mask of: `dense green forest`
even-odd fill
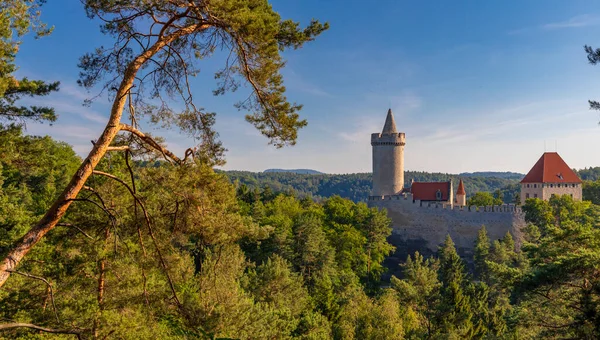
[[[263,172],[259,173],[244,171],[225,171],[226,176],[234,183],[242,184],[252,189],[261,189],[267,186],[272,190],[282,192],[294,192],[301,197],[307,196],[319,200],[335,195],[352,200],[356,202],[366,201],[371,192],[372,182],[370,173],[344,174],[299,174],[287,172]],[[462,178],[467,192],[467,196],[470,197],[477,192],[496,192],[500,190],[502,199],[507,203],[513,203],[515,196],[520,190],[518,183],[522,178],[514,175],[509,178],[473,176],[461,176],[451,174],[405,171],[405,185],[409,186],[411,180],[418,181],[445,181],[452,180],[456,188],[460,179]]]
[[[579,170],[575,170],[581,179],[585,181],[595,181],[599,179],[600,179],[600,167],[589,167],[591,168],[587,168]]]
[[[382,283],[383,260],[395,248],[385,240],[391,231],[386,213],[335,195],[318,203],[268,189],[257,191],[240,184],[236,189],[224,175],[199,162],[177,167],[166,163],[150,167],[128,160],[127,154],[113,153],[99,165],[99,171],[110,171],[117,179],[95,174],[62,222],[31,253],[0,290],[0,337],[13,338],[51,337],[50,333],[10,325],[20,324],[93,338],[151,338],[248,339],[265,338],[338,339],[467,338],[593,338],[600,335],[600,278],[596,275],[600,261],[599,207],[586,202],[574,202],[568,197],[553,198],[550,202],[531,200],[524,207],[530,224],[525,231],[523,248],[518,252],[510,233],[500,240],[489,240],[482,228],[474,254],[475,273],[468,273],[449,237],[436,256],[425,260],[418,252],[402,263],[402,275]],[[0,253],[4,253],[45,211],[81,161],[69,146],[46,137],[24,136],[18,126],[0,129]]]
[[[334,195],[338,195],[356,202],[365,202],[370,194],[372,186],[371,173],[339,174],[309,174],[289,172],[278,172],[274,171],[264,172],[234,171],[223,171],[230,180],[238,185],[244,185],[251,189],[262,189],[268,186],[272,191],[293,193],[301,197],[310,197],[316,200],[321,200]],[[405,186],[410,186],[410,181],[453,181],[456,189],[459,180],[463,179],[468,199],[477,193],[489,193],[498,198],[504,203],[512,203],[519,202],[518,197],[520,190],[519,182],[523,178],[522,174],[507,172],[488,172],[453,174],[405,171]],[[584,196],[587,200],[591,200],[596,204],[600,204],[600,198],[594,199],[593,192],[598,192],[591,182],[600,178],[600,167],[596,167],[574,171],[584,180]]]
[[[104,131],[92,141],[90,154],[81,159],[68,144],[45,137],[24,134],[27,122],[57,122],[57,113],[50,107],[22,106],[17,102],[24,96],[44,96],[59,89],[59,84],[15,78],[16,56],[25,33],[42,37],[52,32],[39,19],[42,0],[0,1],[0,339],[516,339],[562,338],[595,339],[600,337],[600,237],[599,181],[595,169],[585,169],[585,194],[591,201],[575,202],[568,196],[528,200],[523,207],[527,224],[519,241],[508,234],[500,240],[490,240],[483,225],[474,246],[474,271],[468,273],[449,236],[430,259],[413,253],[401,265],[401,274],[383,282],[385,258],[395,250],[388,240],[392,231],[387,213],[358,202],[371,185],[368,173],[343,176],[272,174],[264,180],[257,174],[216,172],[213,167],[223,164],[223,148],[213,127],[215,114],[199,109],[193,102],[188,80],[200,71],[197,63],[211,57],[218,48],[229,53],[223,69],[215,74],[217,96],[235,90],[244,83],[250,87],[250,96],[236,107],[251,113],[245,118],[276,147],[294,144],[305,121],[297,114],[302,105],[288,102],[280,70],[286,64],[280,53],[302,47],[329,27],[313,19],[307,26],[280,17],[265,0],[182,1],[138,1],[82,0],[87,16],[102,20],[102,31],[114,42],[80,58],[80,86],[108,92],[113,105]],[[465,176],[468,191],[495,191],[491,194],[472,195],[474,200],[500,200],[518,181],[511,174],[490,178]],[[150,125],[175,127],[199,141],[180,158],[168,149],[164,141],[138,129]],[[456,175],[407,173],[407,180],[457,180]],[[600,62],[600,51],[586,47],[589,62]],[[174,97],[180,99],[178,109],[168,107]]]

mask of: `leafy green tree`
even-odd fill
[[[69,180],[68,173],[75,170],[80,160],[70,146],[64,143],[54,141],[48,137],[42,137],[24,136],[20,127],[14,126],[0,128],[0,195],[2,202],[0,206],[0,254],[5,255],[12,244],[28,229],[30,224],[42,216]]]
[[[583,184],[582,192],[583,196],[583,200],[591,201],[593,204],[600,205],[600,180],[595,180],[597,181],[584,181]]]
[[[590,168],[586,168],[578,170],[576,172],[581,179],[585,181],[597,181],[600,177],[600,167],[588,167]]]
[[[432,338],[436,333],[439,326],[434,320],[440,301],[440,292],[441,284],[438,278],[439,261],[434,258],[425,259],[417,251],[414,255],[414,259],[409,255],[406,261],[403,265],[403,279],[399,279],[394,276],[391,279],[391,288],[396,291],[402,304],[405,316],[404,320],[406,333],[408,337],[425,338]]]
[[[379,298],[375,299],[370,298],[361,292],[356,292],[350,296],[348,302],[344,307],[340,315],[338,323],[334,326],[334,338],[341,339],[399,339],[403,338],[404,332],[402,316],[400,314],[400,304],[396,295],[387,289]]]
[[[600,299],[598,295],[600,284],[597,276],[600,233],[597,227],[599,221],[597,209],[588,202],[577,202],[567,195],[559,197],[554,196],[548,202],[537,200],[529,200],[524,208],[527,213],[527,219],[535,223],[539,234],[533,243],[526,244],[523,249],[528,258],[531,269],[526,271],[517,277],[513,294],[519,303],[522,331],[538,337],[546,337],[595,338],[600,336],[598,313]]]
[[[392,252],[395,248],[387,242],[387,238],[391,233],[391,220],[387,217],[385,212],[373,208],[369,208],[363,203],[354,203],[337,196],[333,196],[324,203],[325,223],[330,241],[336,250],[336,258],[342,269],[353,271],[372,292],[377,290],[380,276],[386,270],[382,265],[384,258]]]
[[[330,245],[323,230],[321,220],[315,214],[308,212],[301,215],[296,219],[293,230],[294,238],[293,253],[295,254],[293,262],[298,270],[305,279],[308,285],[313,289],[315,276],[333,270],[335,251]]]
[[[275,254],[263,264],[249,272],[247,280],[249,289],[257,302],[268,304],[283,321],[281,329],[287,329],[286,336],[293,335],[305,338],[316,338],[320,336],[331,337],[331,325],[321,314],[313,310],[311,299],[307,289],[303,285],[302,276],[291,270],[289,262]]]
[[[498,202],[502,202],[501,205],[503,202],[504,195],[502,191],[503,190],[498,189],[493,193],[494,202],[496,203]],[[495,205],[499,205],[500,204],[495,204]]]
[[[470,206],[485,206],[498,205],[502,205],[503,203],[502,199],[500,197],[496,197],[491,194],[487,192],[477,192],[467,200],[467,205]]]

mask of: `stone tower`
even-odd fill
[[[381,133],[372,133],[371,138],[373,165],[373,179],[372,196],[382,196],[399,194],[402,190],[404,186],[404,156],[405,134],[397,132],[395,121],[391,109],[389,108],[383,129]]]

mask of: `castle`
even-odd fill
[[[509,231],[518,244],[521,238],[521,228],[525,226],[524,214],[518,205],[510,204],[495,206],[467,206],[464,184],[461,179],[455,193],[452,181],[444,182],[416,182],[412,181],[409,188],[404,187],[404,150],[406,143],[405,133],[398,132],[392,112],[389,109],[382,133],[373,133],[371,137],[373,168],[373,177],[372,192],[368,199],[368,206],[387,209],[388,215],[392,220],[393,231],[389,241],[396,247],[396,252],[388,261],[388,267],[394,271],[398,266],[394,266],[396,262],[403,262],[408,254],[418,251],[425,255],[429,255],[435,252],[449,233],[462,257],[468,257],[472,252],[478,232],[484,224],[491,240],[500,239]],[[581,181],[557,153],[545,153],[521,182],[521,199],[523,203],[528,198],[548,199],[552,194],[569,194],[575,199],[581,199]]]

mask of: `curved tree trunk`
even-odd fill
[[[0,288],[2,287],[10,275],[10,271],[15,269],[23,258],[40,239],[47,233],[52,230],[64,215],[72,202],[77,196],[94,169],[105,154],[109,146],[121,128],[120,122],[128,94],[133,85],[137,72],[144,63],[164,47],[180,37],[196,31],[206,29],[207,25],[196,24],[182,28],[166,36],[160,38],[148,49],[134,59],[127,67],[113,103],[109,120],[102,134],[65,189],[39,222],[32,228],[17,242],[15,246],[0,263]]]

